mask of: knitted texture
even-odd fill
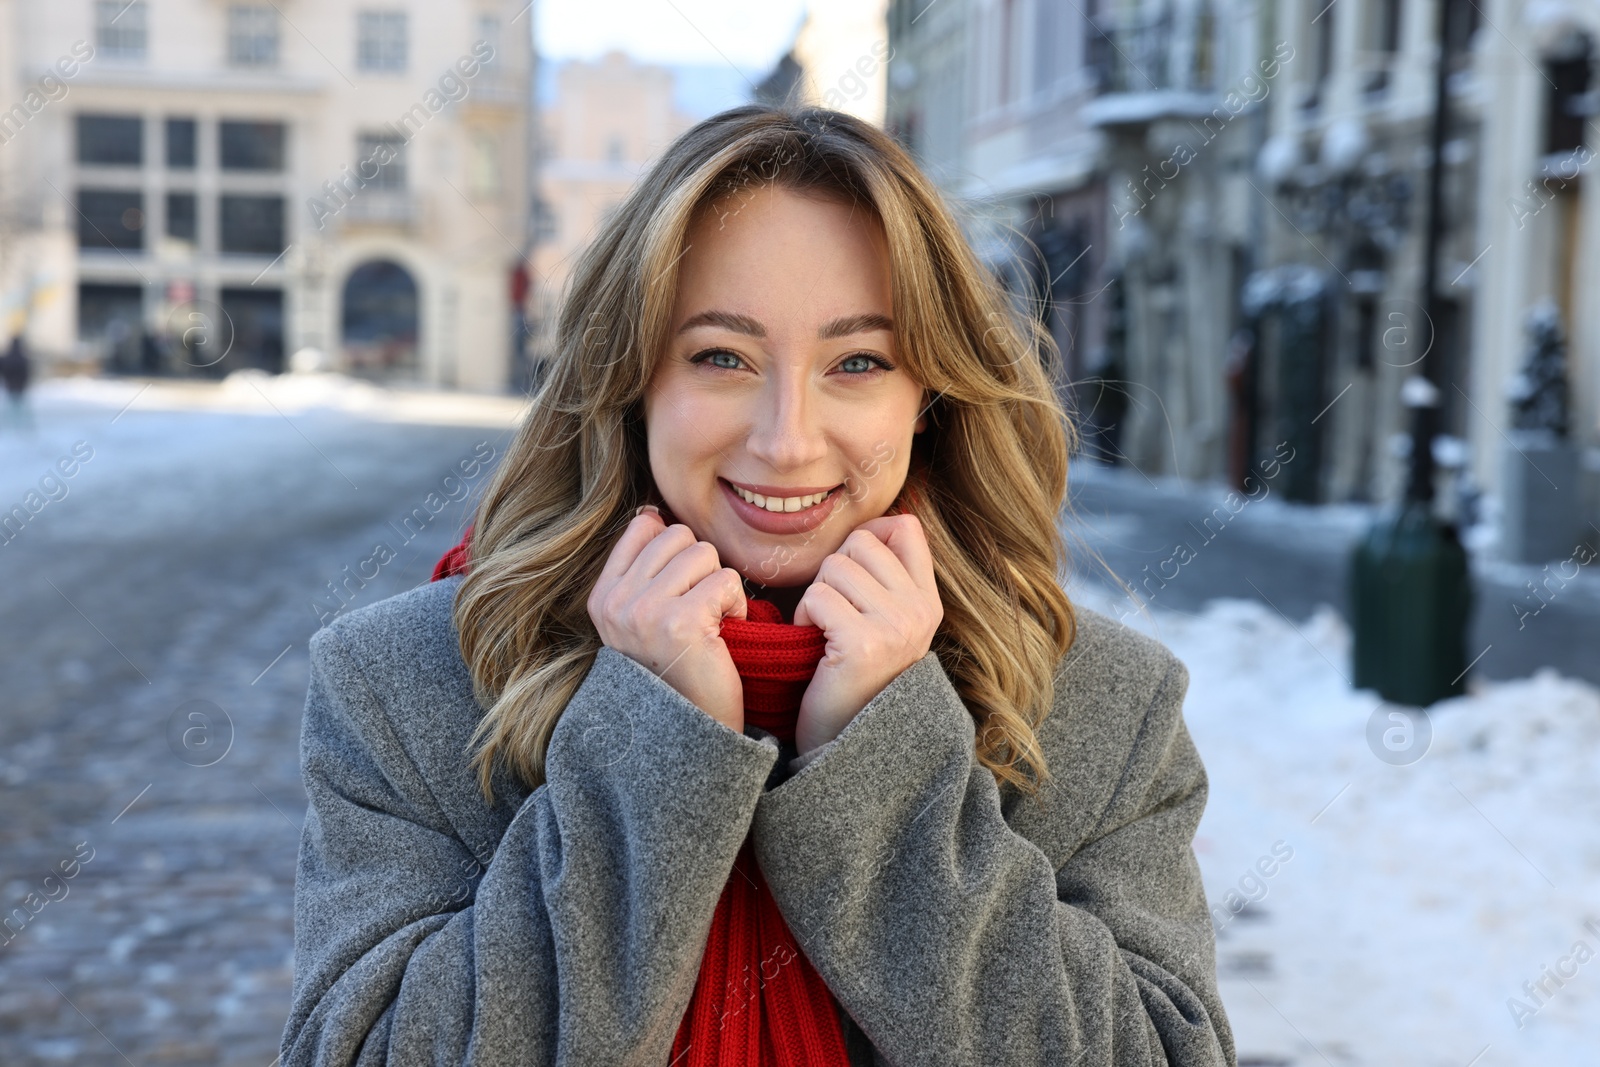
[[[465,573],[469,562],[470,542],[473,527],[468,526],[460,542],[447,551],[437,562],[432,575],[431,581],[439,581],[459,573]]]
[[[849,1062],[832,993],[798,946],[766,882],[747,835],[715,910],[695,988],[673,1044],[672,1067],[848,1067]],[[746,720],[793,746],[800,702],[823,654],[826,639],[820,627],[785,624],[777,606],[765,600],[748,599],[746,620],[725,619],[720,630],[743,684]],[[437,562],[434,581],[465,572],[470,561],[470,526],[461,540]]]

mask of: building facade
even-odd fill
[[[1307,501],[1395,499],[1403,490],[1409,458],[1411,412],[1406,399],[1438,403],[1443,437],[1434,446],[1445,506],[1456,506],[1471,430],[1479,255],[1483,248],[1477,206],[1478,166],[1484,154],[1480,116],[1489,86],[1473,48],[1484,42],[1474,4],[1455,3],[1445,51],[1449,74],[1447,134],[1441,161],[1442,202],[1436,310],[1430,317],[1424,287],[1431,132],[1435,107],[1436,3],[1375,0],[1328,9],[1300,0],[1279,0],[1272,11],[1275,45],[1290,51],[1278,91],[1267,102],[1268,136],[1256,158],[1254,180],[1271,204],[1262,249],[1264,265],[1247,283],[1257,433],[1294,442],[1297,454],[1286,483],[1291,498]],[[1422,355],[1431,349],[1443,366],[1438,396],[1422,382]]]
[[[667,67],[637,62],[619,52],[611,52],[595,61],[565,61],[555,73],[555,94],[542,115],[539,228],[533,259],[536,270],[533,314],[535,347],[542,351],[551,343],[554,320],[576,256],[591,240],[598,225],[623,198],[652,161],[673,139],[693,125],[693,118],[679,110],[674,101],[674,72]]]
[[[1600,112],[1600,84],[1592,76],[1600,9],[1594,2],[1449,1],[1442,31],[1449,105],[1439,168],[1442,206],[1433,315],[1423,289],[1441,0],[1275,0],[1261,5],[1235,0],[941,0],[894,0],[887,14],[891,47],[886,122],[963,212],[977,246],[1001,277],[1046,315],[1064,356],[1059,381],[1086,434],[1086,452],[1147,471],[1239,483],[1268,459],[1292,455],[1273,487],[1297,502],[1394,500],[1405,487],[1414,403],[1440,407],[1436,493],[1445,512],[1472,519],[1477,497],[1503,490],[1506,470],[1532,453],[1507,447],[1534,308],[1552,308],[1564,343],[1571,443],[1583,459],[1570,484],[1591,517],[1600,511],[1600,318],[1582,296],[1600,280],[1600,224],[1584,206],[1595,178],[1592,117]],[[1425,350],[1441,362],[1437,389],[1420,380]]]
[[[278,372],[298,349],[322,354],[305,362],[376,379],[498,391],[515,379],[516,333],[511,278],[528,253],[532,41],[523,4],[500,0],[444,5],[388,0],[371,3],[219,3],[202,0],[70,0],[52,5],[11,3],[0,9],[12,58],[0,101],[0,279],[11,324],[48,363],[129,371],[216,375],[247,366]]]
[[[1248,114],[1259,111],[1260,94],[1242,96],[1234,84],[1259,85],[1257,23],[1250,10],[1196,0],[1085,6],[1050,0],[980,0],[932,5],[896,0],[889,15],[894,57],[889,70],[889,125],[959,206],[981,255],[1050,329],[1063,358],[1055,369],[1059,390],[1078,419],[1087,453],[1150,471],[1205,477],[1224,473],[1230,445],[1229,400],[1224,382],[1254,219],[1240,194],[1239,168],[1256,133]]]
[[[1519,475],[1539,486],[1548,477],[1560,491],[1581,491],[1582,525],[1600,524],[1600,308],[1584,296],[1600,288],[1600,223],[1593,208],[1600,196],[1596,175],[1600,143],[1593,120],[1600,111],[1600,80],[1594,69],[1600,37],[1600,5],[1591,2],[1519,3],[1504,1],[1484,5],[1484,16],[1495,29],[1477,34],[1475,50],[1482,152],[1475,203],[1480,257],[1468,275],[1473,290],[1471,374],[1464,387],[1472,400],[1464,434],[1470,442],[1472,469],[1480,484],[1502,492]],[[1507,435],[1515,432],[1509,389],[1530,350],[1529,317],[1540,305],[1553,306],[1565,344],[1569,444],[1581,457],[1574,486],[1542,458],[1534,471],[1527,458],[1507,448]],[[1593,528],[1579,530],[1594,542]]]

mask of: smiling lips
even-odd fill
[[[800,511],[821,502],[830,494],[831,489],[794,495],[787,494],[781,495],[777,494],[767,495],[750,490],[730,482],[736,493],[746,501],[771,512],[791,513]]]
[[[719,477],[719,483],[727,495],[736,514],[749,525],[765,533],[783,534],[807,531],[831,513],[837,504],[839,486],[817,488],[737,485]]]

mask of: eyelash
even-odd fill
[[[865,359],[876,365],[873,369],[859,372],[846,372],[846,376],[862,378],[878,377],[878,372],[886,372],[894,370],[895,366],[883,357],[865,352],[857,352],[845,356],[843,362],[853,359]],[[707,364],[712,370],[724,372],[733,372],[741,368],[720,367],[709,363],[709,357],[719,354],[726,354],[742,360],[738,353],[722,348],[712,348],[697,353],[690,357],[689,363],[696,365]]]

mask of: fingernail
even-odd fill
[[[659,515],[659,510],[655,505],[649,504],[644,504],[636,508],[634,515],[635,517],[647,511],[653,514]]]

